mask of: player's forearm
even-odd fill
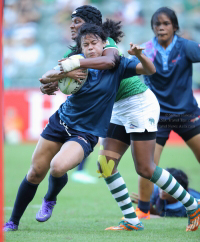
[[[61,79],[66,77],[67,75],[67,73],[62,73],[61,71],[57,70],[50,70],[48,71],[44,74],[40,80],[43,84],[53,82],[59,81]]]
[[[103,57],[94,58],[90,58],[80,59],[80,67],[83,68],[87,68],[96,69],[100,70],[111,69],[115,67],[115,60],[114,56],[101,56]]]
[[[156,69],[154,65],[150,59],[143,54],[136,56],[140,61],[141,63],[143,68],[142,69],[140,68],[139,67],[138,71],[136,67],[136,72],[139,74],[150,75],[154,74],[156,71]]]

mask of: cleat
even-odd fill
[[[56,203],[56,201],[48,201],[44,199],[43,200],[42,204],[40,208],[40,209],[36,215],[36,220],[39,222],[44,222],[46,221],[51,217],[53,209]]]
[[[144,230],[144,227],[142,223],[141,222],[135,225],[133,225],[129,223],[126,221],[121,221],[118,226],[114,226],[106,228],[105,230],[116,230],[114,231],[120,230],[135,231],[139,231]]]
[[[186,228],[186,232],[192,231],[196,231],[198,228],[200,224],[200,200],[197,201],[198,205],[196,209],[191,211],[187,211],[188,221],[188,226]]]
[[[149,213],[145,213],[143,212],[137,207],[135,211],[136,214],[139,219],[150,219],[150,211],[147,212]]]
[[[18,225],[14,224],[12,221],[8,221],[8,222],[4,224],[3,231],[7,232],[10,231],[17,231],[18,229]]]

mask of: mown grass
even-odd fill
[[[187,241],[195,242],[200,241],[200,229],[195,232],[186,233],[185,229],[187,222],[187,218],[167,218],[151,219],[147,221],[143,220],[145,230],[141,232],[113,231],[104,231],[105,228],[113,225],[117,225],[122,215],[118,206],[110,194],[103,179],[99,179],[97,184],[89,184],[87,185],[73,182],[70,178],[71,170],[69,173],[69,181],[67,185],[58,196],[58,200],[50,220],[44,223],[38,223],[35,219],[35,215],[38,210],[47,189],[48,183],[48,175],[40,185],[35,196],[22,217],[18,231],[6,233],[6,241],[19,242],[31,242],[35,241],[58,242],[64,241],[103,242],[111,241],[122,242],[128,241],[141,242],[156,242],[160,241],[165,242],[183,242]],[[31,156],[36,144],[24,144],[22,145],[5,145],[5,221],[9,219],[19,185],[29,169]],[[188,174],[190,182],[190,187],[200,190],[200,169],[199,165],[191,151],[186,146],[176,147],[167,146],[164,151],[161,160],[160,166],[164,168],[171,167],[182,169]],[[119,166],[119,170],[125,181],[130,192],[138,190],[137,176],[129,150],[128,150],[121,161]],[[98,176],[96,172],[96,160],[99,146],[95,150],[91,155],[88,162],[86,168],[91,175]]]

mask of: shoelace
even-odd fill
[[[54,207],[55,203],[53,202],[47,202],[46,201],[45,206],[42,206],[42,210],[46,212],[48,212],[49,209],[53,209],[51,208]]]

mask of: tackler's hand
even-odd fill
[[[130,46],[130,50],[129,48],[128,53],[131,55],[140,56],[142,54],[142,50],[146,49],[142,47],[138,46],[140,45],[133,44],[131,41]]]

